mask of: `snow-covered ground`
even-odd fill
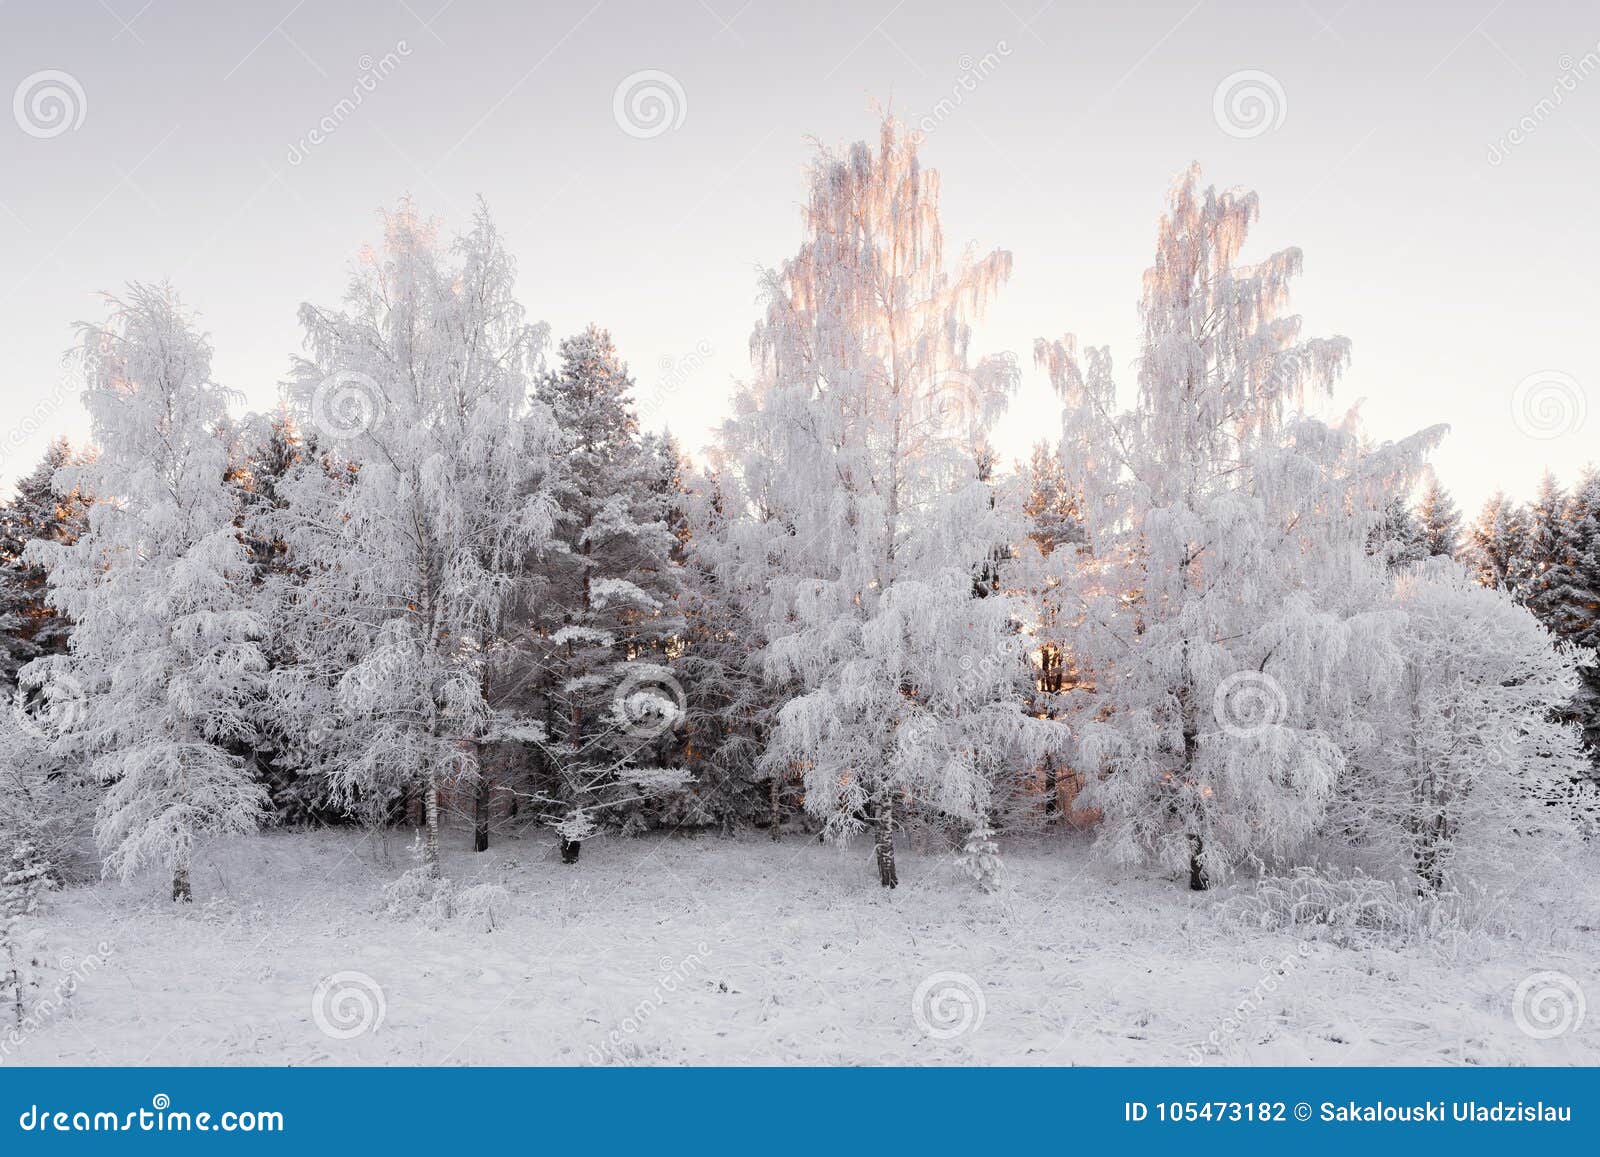
[[[405,834],[281,833],[211,847],[196,865],[192,909],[164,902],[158,880],[79,887],[53,896],[43,925],[52,956],[82,975],[64,1009],[33,1027],[4,1058],[8,1064],[1189,1064],[1209,1036],[1205,1064],[1600,1064],[1600,1014],[1548,1040],[1528,1034],[1513,1015],[1513,993],[1529,975],[1551,969],[1600,995],[1600,923],[1593,898],[1554,897],[1538,935],[1445,937],[1413,946],[1246,930],[1217,896],[1193,896],[1168,879],[1111,872],[1070,839],[1009,848],[1010,894],[1001,901],[974,891],[941,855],[905,848],[898,892],[877,888],[865,844],[840,850],[797,837],[603,839],[585,845],[580,866],[562,866],[545,839],[505,840],[480,857],[461,851],[461,833],[451,832],[450,875],[501,883],[509,893],[505,920],[491,932],[460,917],[436,926],[383,914],[382,888],[411,864]]]

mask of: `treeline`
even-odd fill
[[[1400,566],[1436,555],[1454,558],[1466,566],[1480,584],[1500,591],[1528,610],[1556,637],[1589,651],[1600,646],[1600,475],[1590,466],[1567,491],[1549,471],[1543,474],[1532,502],[1519,505],[1497,491],[1470,524],[1465,524],[1454,502],[1431,474],[1413,505],[1397,499],[1379,533],[1393,565]],[[1579,667],[1583,685],[1565,713],[1581,727],[1592,758],[1600,749],[1600,668],[1588,657]]]
[[[503,831],[540,827],[573,865],[591,837],[687,827],[871,835],[880,883],[897,884],[896,837],[909,829],[947,843],[979,886],[996,886],[1006,836],[1087,828],[1112,860],[1162,867],[1201,890],[1235,875],[1316,865],[1373,871],[1439,896],[1522,856],[1566,854],[1591,823],[1591,764],[1574,721],[1595,735],[1595,479],[1565,497],[1550,482],[1527,510],[1497,500],[1468,535],[1425,464],[1443,429],[1375,447],[1356,426],[1308,417],[1348,361],[1345,340],[1305,338],[1286,305],[1299,251],[1242,262],[1255,196],[1203,187],[1192,169],[1174,185],[1140,303],[1143,330],[1131,407],[1121,408],[1109,351],[1041,339],[1034,354],[1063,402],[1062,433],[1004,470],[987,436],[1022,377],[1014,357],[974,355],[971,328],[1012,270],[1005,251],[946,260],[935,177],[892,121],[877,141],[815,158],[799,253],[763,275],[750,376],[701,462],[639,426],[628,370],[607,331],[593,326],[557,347],[515,300],[513,262],[485,209],[454,239],[402,202],[337,305],[301,307],[305,339],[276,414],[235,419],[203,333],[170,286],[130,285],[76,343],[94,450],[55,445],[4,510],[0,544],[0,669],[16,703],[0,737],[0,825],[66,873],[94,858],[110,874],[164,869],[182,900],[197,842],[274,823],[417,824],[424,880],[440,876],[440,844],[453,830],[481,852]]]

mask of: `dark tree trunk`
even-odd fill
[[[490,818],[493,783],[488,773],[481,770],[476,788],[474,812],[474,840],[473,851],[479,853],[486,852],[490,845]]]
[[[1416,872],[1420,882],[1418,893],[1423,896],[1437,895],[1444,887],[1444,869],[1441,848],[1449,833],[1448,819],[1442,815],[1437,815],[1430,820],[1417,822],[1414,826],[1422,833],[1422,840],[1414,854]]]
[[[1199,726],[1196,717],[1193,686],[1186,681],[1180,697],[1183,726],[1183,764],[1182,781],[1194,794],[1191,805],[1197,812],[1203,812],[1204,802],[1194,783],[1193,770],[1197,762]],[[1209,890],[1210,882],[1202,860],[1204,849],[1203,839],[1198,832],[1191,831],[1188,836],[1190,850],[1189,867],[1189,886],[1192,891]],[[1192,823],[1199,827],[1203,817],[1196,815]],[[1188,647],[1185,642],[1184,649],[1186,663]]]
[[[7,944],[7,957],[9,966],[4,978],[5,984],[13,993],[14,1012],[18,1032],[22,1030],[25,1019],[25,1011],[23,1001],[23,986],[16,960],[17,945],[8,939]]]
[[[172,884],[172,901],[177,902],[192,902],[192,894],[188,866],[183,866],[175,869]]]
[[[1054,819],[1059,810],[1059,780],[1057,770],[1053,756],[1047,754],[1045,758],[1044,773],[1044,783],[1045,797],[1044,813],[1047,819]]]
[[[581,840],[571,840],[561,837],[560,848],[562,862],[566,864],[574,864],[578,863],[581,850]]]
[[[1190,850],[1189,872],[1190,876],[1189,886],[1192,891],[1204,891],[1209,889],[1209,879],[1202,863],[1203,841],[1201,837],[1197,835],[1189,836]]]
[[[782,777],[774,774],[770,784],[770,822],[769,833],[771,841],[779,841],[781,834],[781,820],[782,814],[781,807]]]
[[[890,795],[886,792],[880,796],[874,809],[875,848],[881,887],[892,889],[898,884],[893,837],[893,809]]]

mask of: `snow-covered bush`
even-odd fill
[[[1268,876],[1241,886],[1241,892],[1225,901],[1224,917],[1258,930],[1303,932],[1324,928],[1333,939],[1345,939],[1361,933],[1406,933],[1429,921],[1419,900],[1392,880],[1369,876],[1358,871],[1340,872],[1325,866],[1304,866],[1281,876]]]
[[[490,932],[503,925],[510,910],[510,894],[504,886],[492,883],[479,883],[460,888],[455,895],[453,915],[466,923],[469,928],[477,931]]]
[[[461,919],[471,930],[489,932],[503,924],[510,910],[510,893],[503,885],[490,882],[462,884],[451,878],[435,872],[427,860],[425,847],[420,841],[412,853],[417,864],[383,887],[381,908],[388,915],[401,920],[419,919],[435,929],[454,919]]]
[[[43,984],[45,965],[45,945],[34,923],[43,896],[50,888],[48,866],[26,842],[12,846],[8,859],[0,869],[0,1008],[13,1012],[16,1025],[19,1029]]]
[[[1559,717],[1579,685],[1579,650],[1556,642],[1527,609],[1514,604],[1504,592],[1477,584],[1459,565],[1440,559],[1399,579],[1394,602],[1404,616],[1397,641],[1405,663],[1399,679],[1371,704],[1375,738],[1343,784],[1343,825],[1394,874],[1411,876],[1415,886],[1432,894],[1511,871],[1524,871],[1532,859],[1566,854],[1575,846],[1583,818],[1580,796],[1589,790],[1580,732]]]
[[[80,761],[53,744],[53,721],[42,703],[33,702],[30,710],[0,711],[0,848],[22,841],[35,847],[60,880],[74,882],[95,878],[101,869],[94,833],[96,808],[104,789],[85,774]]]

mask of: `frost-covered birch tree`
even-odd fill
[[[1333,428],[1297,412],[1328,394],[1349,353],[1345,339],[1305,339],[1284,306],[1302,255],[1292,248],[1247,265],[1239,256],[1258,209],[1254,194],[1203,188],[1193,168],[1174,187],[1142,298],[1143,339],[1134,407],[1118,412],[1108,353],[1096,349],[1082,366],[1071,341],[1039,344],[1038,353],[1066,401],[1062,460],[1081,495],[1086,534],[1072,580],[1082,619],[1071,644],[1087,673],[1074,711],[1084,803],[1102,810],[1101,844],[1119,861],[1147,861],[1187,875],[1191,888],[1204,889],[1238,868],[1289,855],[1317,830],[1350,751],[1362,741],[1362,697],[1396,666],[1384,562],[1367,548],[1388,496],[1408,490],[1437,431],[1368,451],[1351,421]]]
[[[109,322],[81,327],[80,357],[97,456],[59,472],[59,486],[95,495],[86,530],[73,543],[34,541],[26,555],[49,570],[50,602],[74,624],[67,654],[37,660],[23,671],[23,684],[39,687],[48,704],[46,718],[105,788],[95,830],[108,871],[126,877],[153,865],[171,872],[173,899],[191,899],[189,869],[195,846],[205,836],[253,831],[261,818],[264,796],[231,748],[252,738],[248,704],[262,675],[261,625],[245,600],[248,560],[237,529],[235,497],[226,482],[227,452],[217,433],[227,418],[228,393],[211,379],[211,350],[170,288],[134,285],[112,302]]]
[[[446,248],[409,202],[387,216],[383,248],[363,254],[341,309],[301,308],[310,357],[298,361],[292,392],[307,426],[329,449],[328,457],[305,464],[286,487],[289,507],[277,524],[292,564],[305,574],[295,594],[299,662],[273,686],[279,711],[321,723],[323,733],[316,759],[344,798],[375,800],[407,788],[423,793],[427,867],[438,874],[441,796],[446,787],[477,791],[482,783],[482,747],[496,741],[535,742],[540,731],[489,706],[484,690],[506,648],[505,628],[527,568],[551,540],[555,512],[547,481],[555,432],[549,412],[529,399],[547,337],[543,326],[530,325],[513,294],[514,264],[481,205],[470,230]]]
[[[794,764],[803,769],[806,806],[834,837],[871,827],[881,885],[897,885],[893,832],[911,815],[968,830],[985,823],[993,784],[1001,766],[1036,759],[1045,733],[1023,712],[1026,672],[1013,604],[986,581],[995,548],[1013,535],[979,467],[984,432],[1015,385],[1016,369],[1008,358],[971,359],[971,323],[1010,273],[1011,257],[1002,250],[947,266],[939,220],[937,175],[921,167],[914,139],[886,120],[876,147],[860,142],[841,155],[822,150],[813,164],[800,253],[765,277],[766,311],[752,338],[758,385],[725,435],[724,449],[767,510],[757,518],[767,597],[760,611],[769,675],[796,683],[800,692],[781,708],[765,759],[775,774]]]

